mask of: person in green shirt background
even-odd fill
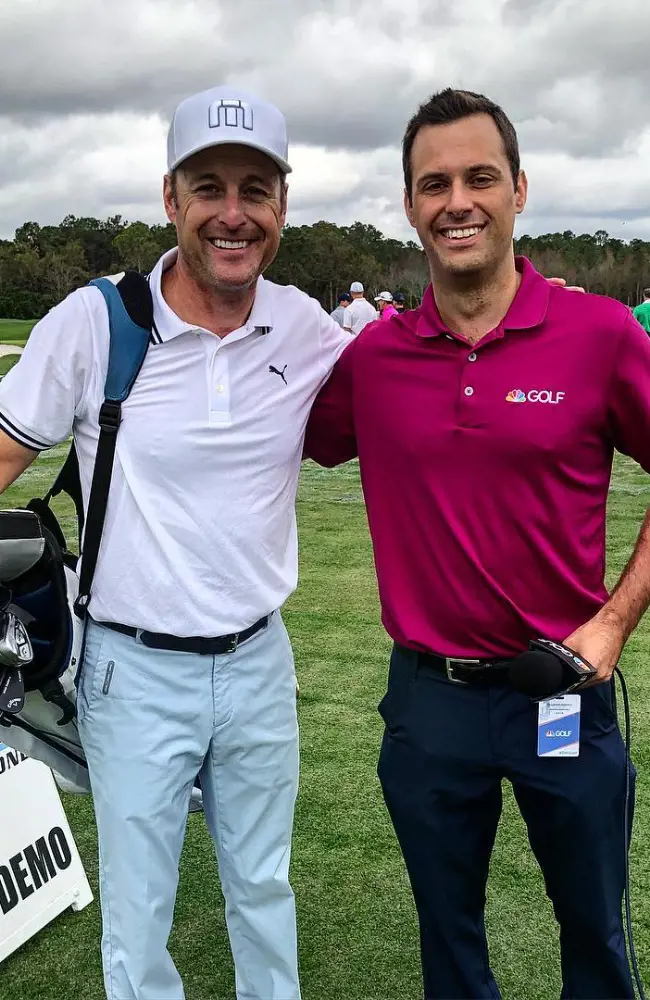
[[[645,288],[643,293],[644,295],[644,301],[636,307],[634,308],[633,313],[634,317],[650,335],[650,288]]]

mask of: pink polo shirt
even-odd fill
[[[393,305],[388,305],[382,312],[379,318],[384,321],[389,320],[391,317],[399,315],[398,312]]]
[[[610,299],[550,286],[525,258],[516,259],[523,282],[503,322],[474,346],[444,328],[429,286],[420,307],[385,323],[373,323],[345,350],[315,403],[307,430],[306,452],[322,465],[333,465],[358,455],[376,564],[384,625],[394,641],[416,649],[447,655],[478,657],[510,655],[522,650],[533,635],[561,640],[598,610],[607,597],[604,584],[606,504],[614,448],[630,455],[650,472],[650,339],[623,304]]]

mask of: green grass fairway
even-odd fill
[[[8,373],[19,359],[20,354],[0,356],[0,377],[1,377]]]
[[[19,346],[24,346],[33,327],[37,321],[35,320],[22,320],[0,319],[0,343],[11,344]]]
[[[301,586],[285,608],[285,618],[294,643],[300,686],[302,769],[291,876],[297,895],[303,1000],[416,1000],[421,994],[415,914],[404,869],[382,801],[375,770],[382,728],[376,709],[385,681],[389,642],[381,627],[367,528],[356,462],[330,472],[305,464],[298,503],[301,550]],[[523,825],[508,792],[489,883],[488,922],[492,962],[505,1000],[554,1000],[560,993],[557,934],[541,878],[526,841]],[[233,979],[216,868],[202,816],[191,816],[184,853],[171,950],[183,976],[188,1000],[234,1000]],[[102,993],[99,956],[100,912],[96,903],[81,913],[63,915],[0,967],[0,997],[15,1000],[100,1000]],[[633,897],[637,951],[642,966],[650,976],[650,733],[648,656],[650,633],[645,623],[629,643],[623,663],[632,699],[634,759],[639,770],[638,799],[632,857]],[[618,463],[609,510],[609,578],[614,580],[628,555],[650,496],[650,481],[626,459]],[[91,800],[66,796],[65,804],[93,889],[97,893],[96,845]],[[46,487],[64,449],[42,458],[6,496],[6,505],[19,503]]]

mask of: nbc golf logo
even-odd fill
[[[507,402],[516,403],[546,403],[556,405],[564,399],[565,395],[564,391],[556,391],[545,389],[540,390],[534,389],[525,392],[520,389],[512,389],[507,394],[505,398]]]

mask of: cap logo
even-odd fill
[[[222,127],[232,127],[253,130],[253,109],[249,104],[241,100],[229,99],[222,99],[213,103],[209,109],[209,127],[213,128]]]

